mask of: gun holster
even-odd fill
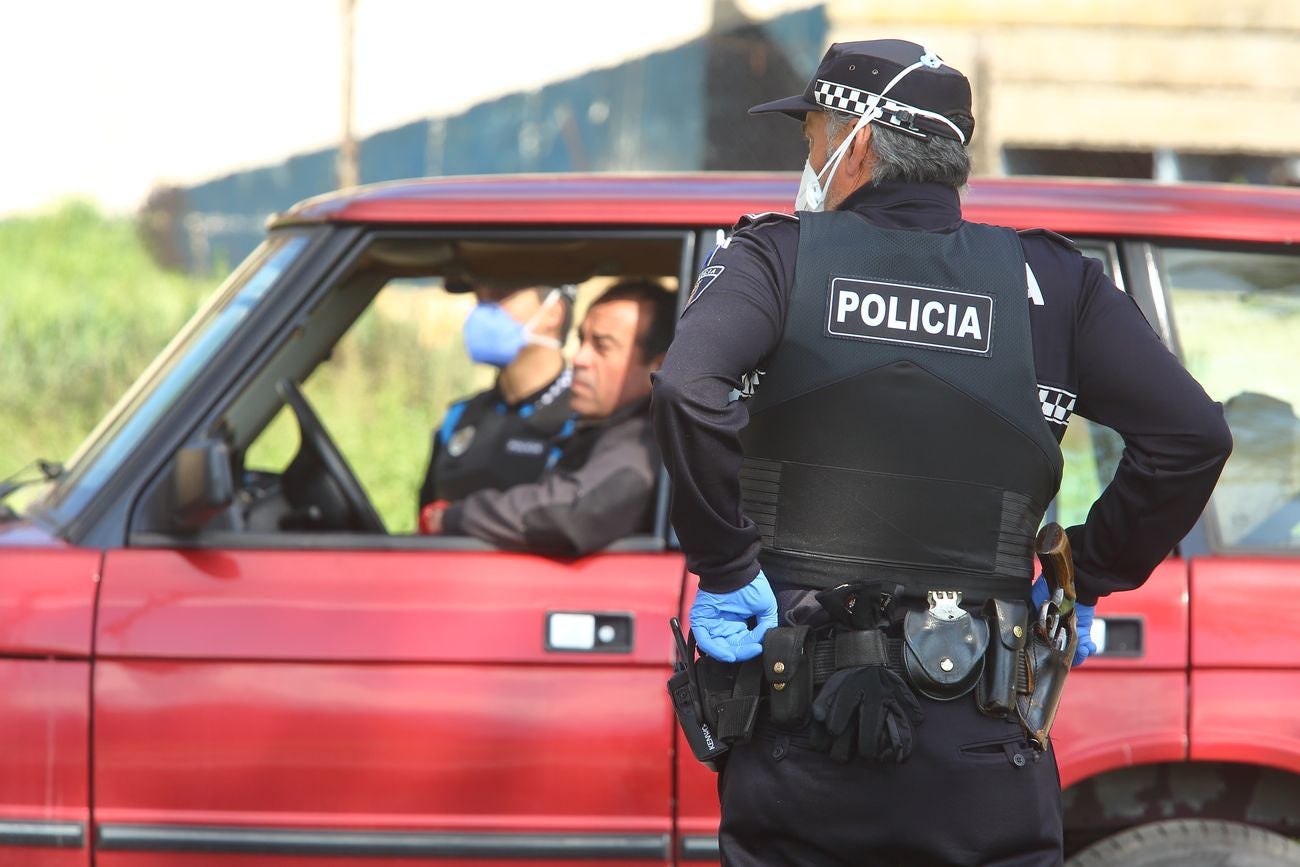
[[[1062,627],[1067,630],[1068,640],[1064,649],[1057,650],[1041,624],[1035,624],[1024,655],[1026,689],[1017,696],[1017,718],[1028,737],[1039,750],[1046,751],[1048,744],[1049,734],[1062,698],[1065,683],[1078,643],[1076,613],[1072,612],[1065,617]]]

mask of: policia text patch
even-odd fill
[[[983,354],[988,352],[991,342],[993,298],[986,295],[879,281],[836,277],[831,280],[828,304],[827,335],[835,337],[894,343]]]

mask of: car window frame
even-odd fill
[[[229,406],[277,354],[291,334],[354,268],[372,244],[385,241],[438,240],[508,241],[589,239],[595,236],[612,239],[677,240],[681,245],[678,267],[679,312],[694,280],[697,234],[691,227],[608,228],[569,225],[501,228],[467,225],[435,226],[357,226],[346,255],[338,259],[328,273],[299,298],[278,329],[245,359],[238,376],[231,380],[209,406],[188,428],[187,435],[170,451],[140,487],[141,494],[165,482],[171,454],[208,436]],[[475,538],[345,532],[275,532],[211,531],[187,537],[153,530],[134,530],[138,504],[132,504],[126,528],[126,547],[151,549],[170,548],[191,550],[238,549],[395,550],[508,552]],[[604,548],[604,552],[662,552],[672,547],[669,541],[671,530],[668,514],[669,495],[666,470],[661,466],[655,499],[653,528],[650,534],[626,537]],[[340,339],[350,331],[351,325],[340,334]]]

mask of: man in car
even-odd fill
[[[780,864],[930,865],[999,864],[1045,867],[1062,863],[1061,792],[1053,752],[1030,744],[1015,717],[1017,696],[1029,687],[1010,662],[993,682],[980,681],[986,648],[1014,648],[1038,619],[1042,580],[1031,589],[1035,532],[1061,481],[1060,439],[1075,412],[1119,431],[1126,445],[1115,476],[1080,526],[1070,527],[1079,593],[1077,665],[1096,647],[1087,636],[1098,597],[1139,586],[1197,520],[1232,446],[1222,412],[1163,345],[1133,302],[1067,239],[1040,230],[1021,232],[963,221],[959,193],[970,173],[967,145],[975,127],[968,79],[922,46],[897,39],[833,44],[803,94],[752,108],[802,120],[809,151],[794,215],[745,217],[700,275],[654,388],[654,423],[674,490],[672,520],[699,588],[689,614],[700,650],[722,664],[755,659],[768,686],[754,726],[730,713],[731,743],[720,778],[722,862],[733,867]],[[792,669],[808,672],[806,681],[785,681]]]
[[[464,322],[463,339],[471,360],[500,369],[493,387],[452,405],[433,435],[432,453],[418,499],[422,513],[435,501],[458,499],[479,490],[500,490],[539,478],[551,457],[551,440],[574,424],[569,392],[571,375],[561,350],[572,319],[575,286],[507,288],[449,279],[445,288],[452,293],[474,292],[479,302]]]
[[[537,481],[499,491],[483,490],[453,501],[437,503],[427,510],[422,529],[427,533],[472,536],[506,548],[577,557],[599,549],[620,538],[649,528],[653,504],[652,497],[660,463],[647,416],[652,373],[658,369],[671,338],[675,307],[675,294],[650,281],[623,281],[609,288],[591,304],[579,329],[580,347],[573,361],[572,407],[580,419],[571,435],[558,442],[558,459]]]

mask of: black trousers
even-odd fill
[[[807,734],[760,727],[750,742],[731,747],[718,783],[722,812],[720,840],[723,867],[754,867],[758,865],[920,867],[931,865],[982,865],[1002,867],[1057,867],[1063,863],[1060,783],[1053,752],[1039,753],[1025,741],[1016,723],[983,716],[970,696],[941,703],[921,698],[926,719],[917,727],[913,754],[902,764],[880,765],[854,759],[845,765],[808,746]]]

